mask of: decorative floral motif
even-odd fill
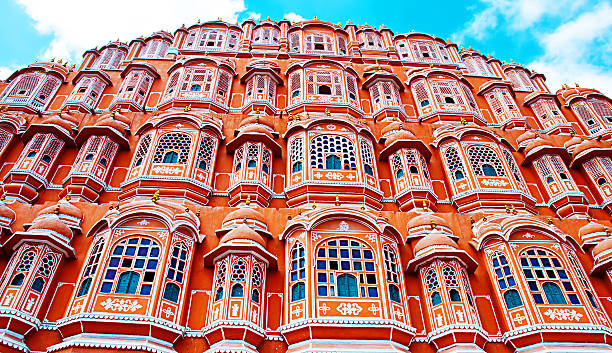
[[[114,298],[116,299],[107,298],[106,300],[100,303],[106,310],[126,312],[134,312],[142,307],[137,300],[121,299]]]
[[[337,309],[341,314],[346,315],[358,315],[362,310],[362,308],[356,303],[341,303],[337,308]]]
[[[161,166],[157,166],[153,168],[153,170],[154,172],[162,174],[180,174],[182,171],[182,169],[177,167]]]
[[[509,183],[505,180],[489,179],[485,179],[481,181],[481,185],[482,184],[486,186],[504,187],[507,186]]]
[[[583,315],[575,310],[565,309],[548,309],[544,314],[553,320],[574,321],[580,321]]]
[[[339,225],[338,230],[344,231],[348,231],[349,229],[349,224],[347,222],[343,221],[341,221]]]

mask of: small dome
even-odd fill
[[[130,120],[125,116],[118,112],[112,112],[103,115],[97,120],[100,121],[108,119],[111,119],[116,120],[128,126],[128,128],[130,124]]]
[[[571,153],[572,153],[575,147],[582,142],[582,139],[581,138],[577,136],[573,136],[572,138],[564,143],[564,147]]]
[[[68,227],[68,226],[57,217],[51,216],[47,216],[45,217],[36,219],[33,224],[28,230],[29,231],[38,230],[42,230],[53,231],[58,233],[66,238],[71,239],[73,235],[72,231]]]
[[[239,126],[240,127],[241,127],[252,124],[259,124],[267,126],[271,129],[275,129],[274,128],[273,120],[270,118],[265,118],[261,117],[258,115],[251,115],[253,116],[248,116],[242,120]]]
[[[253,208],[247,207],[243,207],[231,212],[223,219],[222,224],[225,224],[235,220],[252,219],[260,222],[266,224],[265,219],[263,215],[259,212]]]
[[[551,144],[546,140],[540,137],[537,137],[526,143],[526,146],[524,151],[526,155],[527,154],[538,147],[543,146],[551,146]]]
[[[580,239],[584,242],[585,241],[594,240],[603,236],[608,232],[608,228],[601,224],[596,222],[591,221],[579,229],[579,235]]]
[[[394,142],[400,140],[416,140],[416,139],[415,135],[411,132],[407,130],[397,130],[399,131],[393,133],[386,139],[385,143],[385,147],[391,146],[390,145]]]
[[[596,257],[606,251],[608,251],[612,249],[612,237],[611,239],[610,237],[605,239],[598,244],[593,248],[592,253],[593,257]]]
[[[48,118],[43,121],[43,124],[48,125],[56,125],[61,127],[65,129],[69,132],[73,132],[72,131],[74,125],[71,124],[67,121],[57,116],[53,116],[53,117]]]
[[[265,248],[265,240],[260,235],[250,228],[244,225],[240,225],[239,227],[233,229],[224,236],[220,242],[220,244],[224,244],[232,241],[233,240],[246,240],[255,242],[259,244]]]
[[[412,252],[416,255],[420,251],[430,247],[445,246],[449,246],[458,249],[458,245],[450,238],[442,233],[437,231],[434,231],[427,236],[419,240],[415,245]]]
[[[124,135],[125,135],[126,131],[126,129],[125,124],[123,124],[117,120],[109,118],[106,118],[95,123],[95,127],[96,126],[110,127],[115,129]]]
[[[535,132],[531,130],[528,130],[526,131],[518,137],[517,137],[516,141],[519,145],[527,141],[534,139],[539,136]]]
[[[402,123],[398,121],[396,122],[392,122],[386,126],[382,129],[381,130],[381,135],[384,136],[396,130],[401,130],[400,125],[401,127]]]
[[[5,223],[5,224],[10,226],[15,220],[16,219],[16,215],[14,211],[10,208],[3,202],[0,202],[0,218],[5,219],[7,220],[5,221],[0,221],[0,223]]]
[[[66,121],[75,126],[78,125],[78,119],[70,114],[62,112],[54,116]]]
[[[419,227],[424,226],[430,226],[433,224],[439,226],[450,228],[450,225],[442,218],[435,215],[431,213],[424,213],[412,218],[408,223],[406,227],[408,230]]]
[[[46,215],[55,214],[56,210],[61,215],[63,215],[81,220],[83,219],[83,214],[80,209],[69,202],[65,201],[60,201],[58,204],[49,206],[40,211],[37,215]]]
[[[574,148],[572,152],[573,156],[574,157],[575,157],[581,153],[590,149],[605,148],[609,146],[604,146],[603,144],[598,142],[594,140],[590,140],[586,139],[583,141]]]
[[[264,134],[270,137],[270,138],[274,138],[271,131],[267,128],[261,125],[250,125],[241,129],[239,135],[241,135],[247,133],[259,133]]]

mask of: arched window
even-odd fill
[[[164,295],[164,299],[177,303],[181,285],[184,277],[185,267],[187,263],[187,258],[188,250],[184,243],[180,242],[174,245],[169,257],[169,263],[166,278],[167,281],[173,281],[166,284]],[[168,297],[166,297],[166,292],[169,290]]]
[[[448,147],[444,153],[445,157],[447,166],[451,174],[455,180],[460,180],[464,178],[465,174],[464,170],[463,163],[456,148],[452,147]]]
[[[105,241],[101,236],[95,243],[91,251],[88,259],[86,265],[83,275],[84,279],[81,283],[77,297],[83,296],[89,293],[90,285],[91,287],[92,278],[95,274],[97,270],[101,256]]]
[[[305,297],[305,284],[302,282],[301,282],[294,284],[291,288],[291,300],[292,302],[306,298]]]
[[[115,293],[131,294],[150,295],[158,263],[160,248],[156,242],[148,238],[142,237],[133,237],[119,241],[115,246],[108,261],[106,270],[100,291],[103,293],[111,293],[115,287]]]
[[[431,302],[433,307],[437,306],[438,305],[442,304],[442,300],[441,296],[439,292],[434,292],[431,296]]]
[[[290,255],[290,282],[292,283],[297,281],[301,281],[305,279],[305,253],[303,245],[301,243],[297,242],[291,250]],[[292,291],[292,301],[297,300],[303,299],[305,296],[305,292],[304,283],[300,282],[292,286],[291,293]]]
[[[253,289],[252,291],[251,300],[256,303],[259,303],[260,299],[260,295],[258,290],[257,289]]]
[[[386,278],[388,282],[399,284],[398,267],[397,257],[394,251],[389,244],[385,244],[383,247],[384,262],[385,268]]]
[[[307,95],[318,95],[343,96],[343,86],[341,77],[338,72],[332,71],[321,70],[319,71],[311,71],[306,74],[306,79]]]
[[[302,138],[295,138],[291,143],[291,167],[292,173],[295,173],[301,171],[303,167],[302,165],[303,153],[303,142]]]
[[[388,286],[390,299],[394,302],[399,303],[401,303],[401,299],[399,287],[393,284],[389,284]]]
[[[546,298],[547,304],[566,304],[568,300],[572,304],[580,304],[579,298],[566,270],[560,261],[557,255],[546,249],[533,248],[522,252],[520,255],[520,263],[523,270],[524,276],[535,303],[538,304],[546,304],[544,298]]]
[[[462,302],[461,297],[459,293],[456,289],[453,289],[449,290],[449,297],[451,302]]]
[[[163,299],[173,302],[178,302],[178,299],[180,290],[179,286],[174,283],[168,282],[170,283],[166,283],[163,295]]]
[[[244,289],[242,285],[238,283],[233,285],[231,290],[231,294],[230,294],[232,298],[242,298],[244,295]]]
[[[118,283],[116,288],[115,293],[122,294],[136,294],[138,287],[140,277],[139,273],[132,271],[128,271],[122,273],[119,277]]]
[[[216,287],[215,302],[220,300],[223,298],[225,281],[226,280],[227,264],[226,260],[223,260],[225,261],[219,263],[217,269],[215,287]]]
[[[167,133],[160,139],[154,154],[153,163],[171,163],[186,164],[188,159],[191,146],[191,138],[189,135],[181,133]]]
[[[340,135],[320,135],[311,140],[311,153],[311,167],[315,169],[333,169],[356,170],[356,159],[353,144],[348,138]]]
[[[369,298],[379,298],[378,282],[376,272],[376,264],[373,251],[363,242],[353,239],[345,239],[341,238],[327,241],[319,246],[316,253],[316,262],[317,292],[319,296],[328,296],[333,297],[337,296]]]
[[[36,277],[33,283],[32,284],[31,289],[39,293],[41,293],[44,287],[45,282],[43,278],[41,277]]]
[[[505,176],[506,174],[502,163],[492,148],[483,146],[473,146],[468,148],[469,159],[475,174],[478,176]]]
[[[134,155],[134,161],[132,167],[136,167],[141,165],[149,149],[150,144],[152,139],[152,135],[151,134],[147,134],[140,140],[138,148],[135,154]]]
[[[458,290],[456,290],[460,288],[455,270],[449,266],[445,266],[442,271],[443,279],[444,277],[445,286],[449,294],[449,298],[451,302],[462,302],[460,294]]]
[[[25,278],[25,275],[27,275],[36,256],[36,252],[34,250],[30,250],[23,253],[20,260],[19,264],[15,270],[15,273],[10,283],[11,286],[20,286],[23,282]]]
[[[527,190],[525,183],[517,165],[516,161],[512,155],[506,148],[502,148],[502,153],[506,161],[515,180],[519,186],[519,187],[525,191]]]
[[[520,295],[518,291],[514,289],[513,289],[506,291],[504,294],[504,299],[507,309],[509,310],[523,305]]]
[[[363,165],[364,171],[367,175],[374,176],[374,172],[373,168],[374,164],[372,156],[372,148],[370,144],[364,140],[361,140],[360,143],[361,161]]]
[[[337,277],[338,297],[358,297],[359,295],[358,293],[357,278],[351,274],[342,274]]]

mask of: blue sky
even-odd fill
[[[563,83],[595,87],[612,96],[612,0],[480,0],[468,2],[454,1],[347,1],[311,0],[307,1],[197,0],[109,0],[92,2],[88,0],[0,0],[0,78],[5,78],[15,69],[33,62],[54,57],[67,59],[72,63],[78,63],[84,50],[118,38],[125,41],[163,29],[172,31],[182,24],[188,24],[220,17],[228,21],[241,21],[249,17],[279,19],[286,17],[293,20],[310,19],[316,16],[320,19],[343,24],[349,19],[357,24],[385,25],[397,33],[413,30],[432,34],[495,56],[501,60],[514,60],[545,74],[551,89],[556,90]]]

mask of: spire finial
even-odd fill
[[[153,203],[155,203],[159,200],[159,196],[160,192],[159,190],[156,190],[151,200],[152,200]]]
[[[250,195],[247,195],[247,199],[246,199],[245,203],[247,206],[250,205],[251,201],[251,199]]]
[[[341,205],[339,195],[336,195],[335,201],[335,205],[338,206],[340,206]]]

